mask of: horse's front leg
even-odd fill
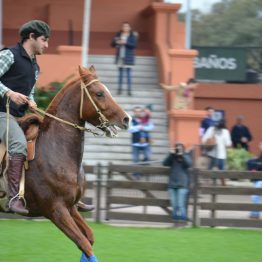
[[[74,206],[71,211],[71,215],[77,225],[81,231],[88,239],[91,244],[92,246],[94,242],[94,237],[92,229],[88,226],[83,218],[77,210],[78,209]]]
[[[55,205],[54,210],[51,214],[50,219],[53,223],[71,239],[78,247],[80,249],[90,258],[94,257],[94,255],[91,244],[85,235],[81,232],[79,228],[75,222],[67,208],[61,203]]]

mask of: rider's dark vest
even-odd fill
[[[14,62],[9,69],[0,79],[1,82],[10,89],[16,92],[29,96],[32,89],[35,84],[37,77],[39,73],[39,67],[35,59],[31,60],[25,50],[19,42],[16,46],[8,48],[14,55]],[[18,106],[11,101],[10,106],[10,113],[16,117],[23,117],[27,108],[27,105]],[[6,112],[6,95],[4,98],[0,97],[0,112]]]

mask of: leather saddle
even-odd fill
[[[41,125],[43,121],[42,117],[36,114],[28,114],[23,117],[19,118],[17,118],[17,120],[20,126],[24,132],[27,142],[27,149],[28,153],[27,160],[29,161],[34,159],[35,153],[35,144],[38,134],[40,125]],[[0,162],[2,165],[5,158],[6,153],[6,149],[2,142],[1,144],[0,142]]]

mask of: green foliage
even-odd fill
[[[34,98],[39,108],[46,109],[52,100],[59,91],[64,85],[66,83],[62,82],[51,82],[48,86],[48,88],[40,88],[36,89],[34,96]]]
[[[246,170],[246,162],[253,157],[251,153],[242,148],[238,148],[236,149],[232,148],[227,150],[227,167],[229,170],[233,170],[242,171]]]
[[[262,1],[258,0],[222,0],[221,2],[215,3],[209,13],[202,13],[197,10],[192,10],[192,45],[197,46],[262,46],[262,38],[259,37],[262,31]]]

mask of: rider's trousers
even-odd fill
[[[20,154],[24,154],[22,155],[27,156],[27,142],[23,131],[18,124],[15,118],[11,115],[9,115],[9,138],[8,143],[9,143],[8,147],[8,151],[9,155]],[[3,112],[0,112],[0,137],[1,143],[2,143],[6,146],[7,125],[7,114]]]

